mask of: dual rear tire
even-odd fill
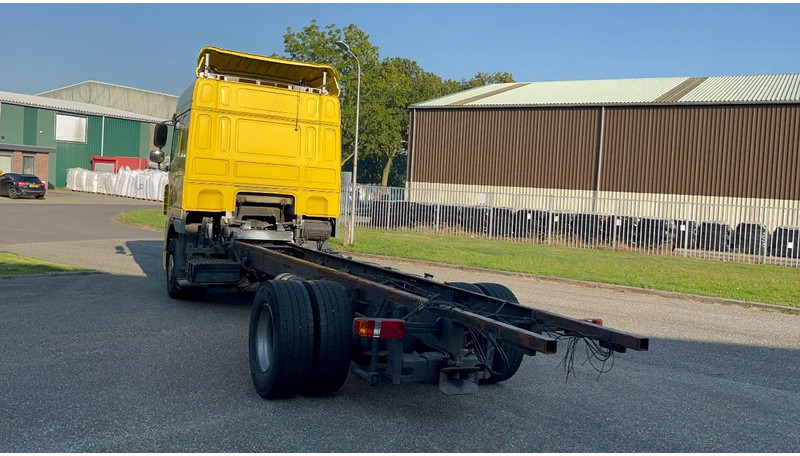
[[[344,288],[337,283],[325,281],[307,281],[300,279],[282,277],[262,284],[255,297],[251,313],[249,341],[249,358],[252,378],[257,393],[267,399],[287,398],[299,394],[317,396],[329,394],[341,388],[349,372],[352,347],[352,309]]]

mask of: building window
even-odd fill
[[[58,141],[67,142],[86,143],[87,119],[86,117],[81,117],[58,114],[56,114],[56,125],[55,140]]]
[[[11,154],[4,153],[0,153],[0,174],[8,173],[12,173],[12,166],[13,160]]]
[[[36,162],[35,156],[31,155],[23,155],[22,160],[22,174],[35,175],[35,160]]]

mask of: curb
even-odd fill
[[[685,293],[634,287],[558,277],[498,270],[413,259],[402,258],[379,255],[347,252],[351,256],[386,260],[453,269],[470,272],[474,272],[560,283],[591,288],[603,289],[620,292],[625,292],[646,295],[653,295],[662,297],[696,301],[706,303],[764,310],[796,315],[800,315],[800,308],[714,297]]]
[[[25,274],[0,275],[0,279],[28,278],[45,277],[75,276],[78,275],[94,275],[107,274],[103,271],[91,270],[87,270],[85,271],[73,271],[57,272],[47,273]]]

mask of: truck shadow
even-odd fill
[[[163,242],[159,240],[138,240],[125,242],[125,246],[134,260],[147,277],[148,285],[153,285],[163,289],[166,297],[165,272],[163,266]],[[204,303],[243,306],[251,306],[255,290],[244,292],[230,293],[214,289],[201,290],[191,294],[191,299],[181,301],[188,303]],[[121,246],[117,246],[117,251],[124,250]]]

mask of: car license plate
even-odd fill
[[[31,188],[37,188],[40,186],[37,184],[32,184],[28,186]]]

